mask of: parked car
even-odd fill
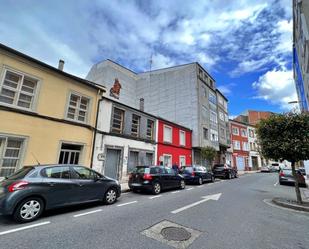
[[[27,166],[22,168],[12,175],[8,177],[0,183],[0,213],[3,215],[12,215],[15,220],[19,222],[29,222],[35,220],[41,215],[43,211],[75,204],[86,203],[96,201],[103,201],[107,204],[113,204],[121,194],[121,188],[119,184],[116,180],[106,177],[86,167],[74,165],[40,165],[36,166]]]
[[[278,172],[277,168],[272,166],[263,166],[260,171],[261,172],[267,173],[274,172]]]
[[[159,194],[163,190],[175,188],[185,189],[185,182],[184,177],[179,174],[172,169],[172,168],[160,166],[138,166],[133,169],[132,173],[130,173],[129,178],[129,187],[132,191],[136,192],[138,190],[143,190],[150,191],[154,194]]]
[[[304,176],[306,176],[306,173],[305,168],[300,168],[298,169],[300,173]]]
[[[280,164],[278,163],[271,163],[269,166],[269,168],[273,169],[273,171],[275,171],[279,172],[280,170]]]
[[[238,173],[236,168],[234,168],[227,164],[215,164],[213,168],[213,173],[216,178],[219,177],[225,178],[228,179],[236,178],[238,177]]]
[[[214,182],[215,179],[213,174],[212,172],[207,170],[205,167],[198,165],[190,165],[188,166],[182,166],[180,170],[180,174],[184,177],[186,183],[193,183],[201,185],[202,184],[207,181]]]
[[[292,169],[286,168],[281,170],[279,174],[279,181],[280,185],[287,184],[295,185],[295,180],[292,174]],[[301,171],[296,169],[296,173],[299,185],[299,186],[303,187],[307,187],[304,175],[302,175]]]

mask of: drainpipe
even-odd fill
[[[98,119],[100,107],[100,103],[101,103],[103,99],[103,95],[104,91],[102,94],[102,96],[98,101],[96,116],[95,125],[94,133],[94,137],[92,146],[91,161],[90,168],[93,168],[93,162],[94,154],[95,146],[97,131]],[[100,90],[101,91],[100,89],[98,93],[100,94]]]

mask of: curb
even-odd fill
[[[309,212],[309,207],[303,206],[296,204],[294,204],[290,203],[292,204],[283,201],[282,199],[278,198],[273,198],[272,200],[272,204],[273,203],[279,206],[286,208],[293,209],[299,211]]]

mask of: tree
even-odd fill
[[[212,163],[215,157],[217,152],[214,148],[210,146],[206,146],[206,147],[201,148],[201,157],[203,160],[207,160],[208,161],[211,166],[212,164]]]
[[[309,113],[302,113],[300,114],[293,112],[285,114],[275,114],[267,119],[261,120],[257,127],[257,133],[263,156],[277,160],[287,160],[291,162],[292,172],[295,182],[295,190],[298,204],[302,204],[302,200],[295,169],[295,163],[301,160],[309,160]]]

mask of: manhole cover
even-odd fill
[[[183,241],[187,240],[191,238],[191,233],[189,233],[186,229],[178,227],[167,227],[161,230],[161,232],[162,236],[166,239],[168,240],[179,241]]]

